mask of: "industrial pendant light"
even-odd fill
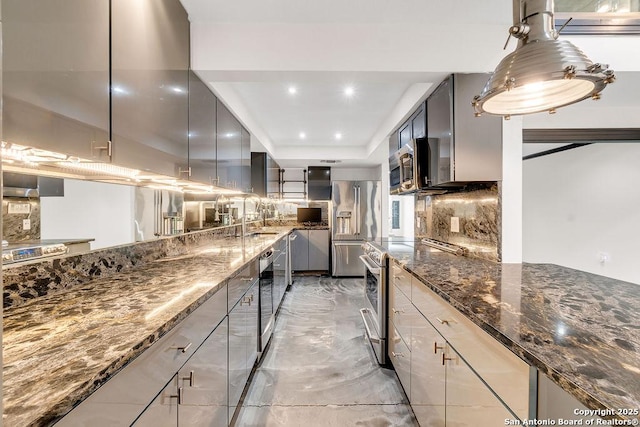
[[[519,16],[514,18],[514,24],[509,30],[509,35],[519,39],[517,49],[502,60],[483,89],[481,94],[474,97],[472,103],[477,117],[484,113],[506,116],[526,114],[547,111],[554,113],[556,108],[571,104],[589,98],[598,99],[605,86],[615,80],[614,72],[608,69],[608,65],[594,63],[579,49],[567,40],[558,40],[559,32],[555,31],[553,14],[554,0],[515,0],[520,2],[519,12]]]

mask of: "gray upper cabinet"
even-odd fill
[[[241,129],[241,180],[242,190],[252,192],[254,191],[251,184],[251,158],[250,137],[250,133],[243,126]]]
[[[188,162],[188,73],[190,57],[189,44],[189,23],[187,15],[179,0],[112,0],[112,128],[113,162],[119,165],[127,166],[171,176],[187,178],[179,169],[186,170]]]
[[[477,73],[473,74],[453,74],[443,81],[427,99],[427,134],[431,156],[430,177],[434,186],[449,186],[461,183],[485,181],[498,181],[502,179],[502,117],[486,115],[475,117],[473,107],[469,101],[488,78],[488,74]]]
[[[190,71],[189,80],[189,165],[191,169],[191,179],[198,182],[211,183],[217,178],[216,139],[216,98],[204,82],[194,73]]]
[[[4,0],[2,4],[3,10],[3,141],[74,155],[89,159],[108,160],[109,123],[109,1],[63,0]]]
[[[242,183],[241,167],[242,149],[242,126],[224,104],[218,99],[216,117],[217,115],[217,170],[220,186],[228,188],[241,189]]]
[[[426,121],[425,106],[423,102],[418,108],[416,112],[411,116],[412,139],[423,138],[426,136]]]

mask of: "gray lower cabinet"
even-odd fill
[[[137,426],[212,426],[223,426],[228,424],[227,373],[227,345],[228,321],[226,317],[187,361],[184,365],[133,424]]]
[[[291,253],[292,271],[305,271],[309,269],[309,235],[308,230],[294,230],[291,242]]]
[[[389,326],[389,357],[405,390],[417,419],[422,426],[450,426],[503,425],[505,419],[522,419],[527,417],[529,397],[529,366],[494,340],[432,292],[423,283],[407,274],[395,261],[391,263],[389,283]]]
[[[258,354],[258,324],[259,314],[258,283],[256,278],[250,288],[229,312],[229,356],[228,367],[229,373],[228,384],[229,406],[228,411],[229,421],[233,417]]]
[[[280,305],[285,293],[287,285],[286,269],[287,265],[287,256],[286,252],[280,252],[273,263],[273,312],[275,313]]]
[[[329,230],[297,230],[293,232],[296,239],[291,242],[292,260],[292,270],[297,271],[325,271],[329,270]]]

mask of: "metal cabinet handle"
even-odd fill
[[[450,325],[450,323],[457,323],[453,320],[448,320],[444,319],[444,320],[437,317],[436,316],[436,320],[442,324]]]
[[[401,357],[405,357],[403,353],[400,353],[392,352],[392,356],[396,358]]]
[[[241,278],[241,281],[250,282],[251,282],[255,279],[252,277],[248,278]]]
[[[180,378],[184,381],[188,380],[189,382],[189,386],[192,387],[194,386],[194,372],[193,370],[189,372],[189,376]]]
[[[167,396],[171,399],[174,398],[177,398],[177,401],[178,405],[182,404],[183,389],[184,388],[180,387],[178,389],[177,395],[171,395]]]
[[[446,357],[446,355],[443,351],[442,358],[442,365],[445,366],[446,362],[447,361],[451,361],[455,359],[453,358]]]
[[[397,310],[399,309],[392,308],[393,313],[396,314],[404,313],[404,310]]]
[[[443,346],[438,346],[437,342],[434,342],[434,354],[437,354],[437,351],[440,350],[444,350],[445,347]]]
[[[174,349],[179,350],[183,353],[187,353],[185,352],[192,346],[192,342],[191,342],[185,346],[182,346],[170,347],[170,349]]]

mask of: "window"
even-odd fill
[[[640,34],[640,0],[555,0],[555,21],[557,30],[570,19],[573,18],[563,30],[562,34]]]

